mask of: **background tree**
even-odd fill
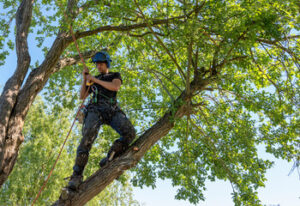
[[[59,119],[55,112],[51,112],[51,107],[45,105],[40,98],[37,99],[30,109],[26,119],[23,132],[25,140],[21,147],[17,163],[7,181],[3,184],[3,189],[0,194],[0,205],[30,205],[38,192],[54,163],[61,146],[61,140],[67,133],[70,126],[70,122],[69,118],[72,111],[62,108]],[[41,196],[36,203],[38,205],[48,205],[59,197],[61,191],[56,189],[63,187],[67,184],[66,177],[70,176],[72,169],[72,164],[80,138],[80,134],[76,129],[61,156],[64,161],[59,161],[47,186]],[[125,176],[108,187],[101,193],[91,200],[87,205],[139,205],[138,202],[134,201],[132,195],[132,188]],[[103,146],[108,143],[103,139],[97,139],[96,143],[98,146],[91,151],[91,155],[88,167],[84,175],[89,176],[96,170],[100,158],[99,154],[104,153]],[[106,129],[101,136],[112,133]]]
[[[180,187],[176,197],[195,203],[204,198],[202,193],[206,179],[214,180],[218,179],[229,180],[232,184],[234,202],[238,205],[259,205],[256,189],[264,185],[266,170],[271,167],[272,163],[259,157],[257,153],[257,145],[266,146],[266,151],[278,158],[299,161],[299,2],[294,0],[258,1],[147,1],[74,1],[36,2],[23,0],[20,4],[3,1],[6,14],[3,18],[1,28],[5,37],[12,17],[16,11],[16,47],[18,62],[15,74],[6,82],[0,101],[0,183],[3,184],[12,169],[16,159],[19,146],[23,140],[22,132],[25,117],[38,92],[48,83],[45,98],[57,106],[73,106],[77,101],[69,102],[69,98],[75,99],[75,85],[79,85],[81,68],[77,66],[78,60],[68,26],[73,25],[76,38],[80,40],[80,48],[86,59],[92,56],[96,50],[107,49],[114,58],[114,68],[118,68],[124,77],[124,84],[121,91],[120,101],[131,117],[137,120],[135,124],[140,130],[140,136],[134,144],[140,150],[136,152],[130,149],[122,156],[104,168],[99,170],[82,184],[82,189],[68,198],[73,204],[82,205],[102,190],[125,170],[136,165],[147,151],[147,154],[135,169],[136,174],[135,185],[154,185],[156,178],[171,179],[173,184]],[[42,63],[37,62],[32,70],[29,70],[30,58],[27,47],[27,38],[28,32],[36,33],[38,43],[42,48],[45,38],[55,39],[49,48],[44,47],[45,57]],[[1,42],[13,46],[12,41],[2,38]],[[66,200],[59,199],[55,204],[66,204]],[[6,51],[2,51],[2,58],[6,56]],[[26,73],[30,73],[25,82]]]

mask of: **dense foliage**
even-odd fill
[[[49,108],[42,101],[39,97],[35,104],[31,107],[31,111],[27,117],[27,123],[24,128],[24,132],[26,139],[20,151],[18,161],[11,175],[4,185],[0,195],[0,205],[30,205],[38,193],[41,187],[48,175],[56,159],[62,143],[70,127],[70,111],[64,109],[59,116],[49,113]],[[72,167],[75,159],[76,149],[81,136],[78,133],[78,129],[74,129],[73,134],[69,140],[67,145],[63,152],[47,185],[41,196],[36,203],[36,205],[49,205],[50,202],[54,202],[60,195],[60,190],[57,188],[62,188],[66,186],[69,179],[68,178],[72,173]],[[88,205],[140,205],[133,198],[131,185],[128,181],[129,175],[124,175],[117,181],[88,203]],[[91,152],[90,160],[84,175],[86,177],[90,176],[98,167],[99,162],[104,153],[105,144],[108,144],[104,140],[99,138],[95,146]],[[110,133],[104,131],[104,135]]]
[[[213,73],[217,72],[217,78],[203,91],[191,95],[191,100],[188,105],[190,115],[180,119],[174,119],[175,128],[149,151],[133,171],[135,173],[133,183],[138,186],[155,186],[156,179],[171,179],[174,186],[180,186],[176,198],[189,200],[192,204],[204,199],[205,181],[219,179],[231,181],[233,189],[233,200],[236,205],[261,205],[257,195],[257,189],[264,186],[266,171],[272,166],[272,162],[259,156],[257,150],[257,146],[264,146],[267,152],[288,161],[300,161],[299,116],[300,96],[299,83],[300,71],[299,58],[300,52],[299,31],[300,27],[299,2],[295,0],[274,0],[238,1],[234,0],[220,1],[209,0],[205,1],[192,0],[188,1],[154,1],[150,0],[132,1],[77,1],[79,9],[74,21],[68,22],[64,14],[66,2],[60,0],[55,2],[43,0],[35,3],[31,32],[36,38],[36,43],[46,54],[50,46],[48,42],[54,38],[62,28],[68,28],[70,22],[76,32],[91,31],[101,27],[104,31],[79,39],[80,51],[84,51],[105,49],[113,56],[112,71],[119,71],[123,78],[123,85],[119,93],[119,103],[134,123],[140,134],[156,122],[165,112],[173,107],[173,101],[184,90],[188,90],[196,70],[200,68],[203,79]],[[43,92],[44,97],[53,107],[53,112],[59,112],[66,108],[73,109],[77,103],[78,87],[81,81],[81,65],[73,65],[64,68],[51,76]],[[13,42],[8,37],[9,18],[13,16],[18,2],[2,1],[6,16],[1,18],[2,32],[6,34],[0,38],[1,60],[5,57],[8,47],[13,48]],[[32,137],[27,137],[23,151],[31,150],[37,144],[42,144]],[[77,54],[73,44],[64,52],[63,57],[70,57]],[[135,25],[146,22],[146,26],[126,30],[119,26]],[[60,164],[69,164],[67,153]],[[154,25],[157,19],[169,20],[164,23]],[[87,63],[94,74],[93,64]],[[115,29],[105,29],[108,24]],[[48,127],[49,134],[53,133],[52,129]]]

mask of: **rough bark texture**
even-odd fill
[[[17,96],[19,92],[29,67],[30,63],[30,57],[28,49],[27,37],[32,15],[33,0],[24,0],[20,5],[17,12],[16,17],[16,40],[17,63],[17,67],[13,75],[6,83],[0,98],[0,187],[8,176],[12,169],[12,165],[14,165],[18,151],[13,148],[18,147],[23,140],[23,137],[21,133],[18,128],[18,123],[22,128],[22,121],[21,123],[17,117],[15,124],[10,128],[9,132],[7,128],[9,128],[11,123],[10,117],[13,112],[15,104],[17,100]],[[15,135],[11,136],[13,132]]]
[[[32,0],[23,0],[18,9],[16,17],[16,24],[17,28],[16,37],[17,59],[18,59],[16,71],[13,75],[7,82],[2,93],[0,100],[0,169],[0,185],[1,187],[12,170],[18,155],[19,146],[24,140],[22,133],[25,117],[38,92],[43,88],[51,74],[55,71],[56,65],[62,53],[72,41],[67,41],[65,37],[68,37],[67,32],[60,32],[42,64],[31,72],[21,90],[21,87],[30,65],[30,56],[28,50],[27,37],[29,28],[31,21],[33,2]]]
[[[121,156],[108,164],[104,167],[100,169],[91,176],[81,184],[78,191],[71,191],[66,188],[63,188],[62,193],[59,199],[52,206],[60,206],[64,205],[69,206],[80,206],[86,203],[103,190],[115,179],[119,177],[124,171],[135,166],[141,159],[148,150],[160,139],[167,134],[174,126],[174,119],[179,118],[183,116],[188,114],[187,106],[189,101],[191,97],[184,90],[181,95],[173,102],[173,107],[170,111],[166,112],[164,116],[158,121],[134,142],[132,146]],[[203,90],[209,83],[213,81],[213,77],[204,80],[200,80],[198,76],[191,84],[190,87],[190,94],[194,93],[194,92]],[[138,151],[134,150],[137,146]]]

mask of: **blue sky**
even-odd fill
[[[272,156],[266,153],[260,148],[260,156],[263,158],[267,158],[274,161],[275,163],[274,167],[268,171],[266,176],[268,180],[266,183],[266,187],[259,189],[259,196],[265,206],[300,206],[300,179],[296,169],[289,177],[288,175],[293,165],[293,162],[288,163],[285,161],[276,159]],[[134,190],[134,195],[135,199],[147,206],[190,206],[193,205],[185,201],[174,200],[174,197],[177,189],[172,187],[170,181],[162,181],[158,180],[156,189],[146,188],[142,189],[136,188]],[[232,190],[229,182],[219,181],[214,182],[207,182],[207,189],[204,193],[207,201],[196,204],[200,206],[232,206],[234,205],[231,198],[231,194]],[[7,58],[5,65],[0,67],[0,90],[2,93],[2,89],[5,83],[13,73],[16,67],[16,55],[13,51]],[[40,63],[43,59],[41,50],[35,47],[33,36],[29,35],[29,42],[30,52],[32,59],[32,63],[33,65],[38,59]]]

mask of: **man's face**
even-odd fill
[[[96,66],[99,72],[102,73],[107,73],[108,72],[108,68],[106,62],[96,62]]]

